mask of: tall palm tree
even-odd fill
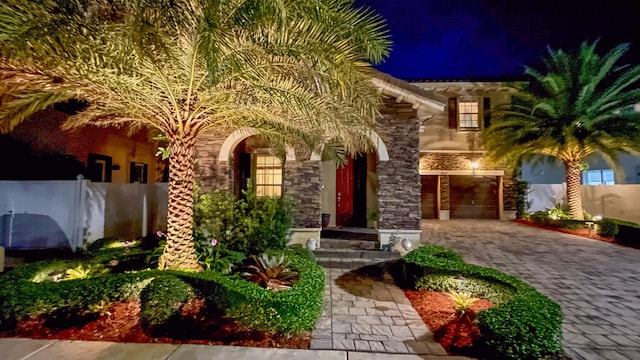
[[[640,79],[640,66],[632,67],[618,64],[629,47],[628,43],[620,45],[602,56],[596,53],[597,42],[584,42],[576,53],[550,49],[544,60],[544,70],[540,71],[527,67],[525,72],[530,82],[514,95],[511,104],[497,110],[495,116],[497,120],[484,134],[484,144],[489,156],[495,159],[517,159],[522,157],[551,156],[563,162],[566,170],[567,196],[570,216],[575,219],[583,219],[581,191],[581,174],[586,157],[595,153],[602,155],[613,167],[617,168],[617,156],[621,153],[636,154],[640,147],[640,114],[629,110],[640,101],[640,91],[637,84]]]
[[[0,128],[9,131],[28,116],[55,103],[76,99],[88,103],[85,110],[67,119],[64,129],[88,125],[143,127],[158,130],[168,139],[170,151],[168,239],[160,264],[161,269],[198,269],[192,239],[192,215],[195,147],[198,136],[208,131],[221,132],[240,127],[255,127],[275,144],[304,145],[316,151],[325,143],[338,141],[351,153],[369,146],[365,132],[375,127],[375,116],[379,102],[378,95],[370,82],[370,62],[378,62],[388,55],[390,43],[384,21],[370,10],[354,8],[351,0],[5,0],[0,6]]]

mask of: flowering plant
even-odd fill
[[[208,271],[214,271],[226,274],[230,273],[236,264],[244,260],[244,254],[229,250],[220,245],[219,241],[215,237],[210,240],[196,239],[195,245],[198,262]]]

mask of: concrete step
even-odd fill
[[[378,241],[378,232],[376,229],[358,228],[345,228],[337,227],[335,228],[328,228],[322,229],[321,234],[321,238],[342,239],[347,240],[374,241]]]
[[[376,264],[383,263],[391,260],[387,259],[340,259],[332,258],[330,259],[318,259],[316,263],[324,268],[331,269],[357,269]]]
[[[401,254],[398,252],[391,252],[376,250],[361,250],[339,249],[316,249],[315,254],[317,263],[325,268],[350,269],[356,269],[367,266],[380,263],[396,260],[401,258]]]
[[[320,242],[321,248],[334,249],[344,249],[367,250],[374,250],[379,248],[379,244],[377,239],[373,241],[369,240],[352,240],[329,238],[321,238]]]
[[[337,258],[346,259],[382,259],[386,260],[399,259],[401,256],[399,252],[395,251],[391,252],[378,250],[366,250],[344,249],[337,249],[317,248],[314,253],[317,259]]]

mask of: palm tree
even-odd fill
[[[575,219],[584,220],[581,193],[581,174],[586,157],[595,153],[602,155],[613,167],[617,168],[617,156],[621,153],[636,154],[640,147],[640,113],[630,111],[635,103],[640,103],[640,91],[637,84],[640,79],[640,66],[624,66],[619,64],[621,58],[629,48],[628,44],[618,45],[603,56],[596,53],[597,42],[584,42],[576,53],[549,49],[548,56],[544,58],[544,71],[538,71],[527,66],[525,73],[529,79],[528,86],[521,89],[514,95],[511,104],[497,110],[494,114],[497,120],[484,134],[484,144],[489,156],[494,159],[519,159],[523,157],[550,156],[562,161],[566,170],[567,196],[570,216]]]
[[[240,127],[254,127],[275,144],[304,145],[318,151],[325,143],[339,141],[349,154],[367,147],[366,130],[374,128],[379,96],[370,83],[370,62],[377,63],[389,54],[390,43],[384,21],[370,10],[354,8],[352,0],[154,0],[6,0],[0,6],[0,129],[6,132],[35,112],[60,102],[76,99],[87,103],[85,110],[68,118],[63,127],[70,128],[88,125],[142,127],[159,131],[168,139],[170,152],[168,239],[160,264],[161,269],[198,269],[192,238],[194,159],[196,138],[207,131],[221,132]]]

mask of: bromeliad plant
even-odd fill
[[[290,289],[293,284],[299,279],[299,274],[290,268],[289,264],[284,255],[272,256],[264,253],[259,256],[252,255],[251,259],[254,263],[247,266],[242,274],[246,279],[259,285],[269,290],[277,291]]]
[[[449,294],[449,298],[455,303],[456,309],[456,313],[460,318],[464,317],[466,313],[473,303],[481,299],[475,297],[469,292],[462,292],[450,291]]]

